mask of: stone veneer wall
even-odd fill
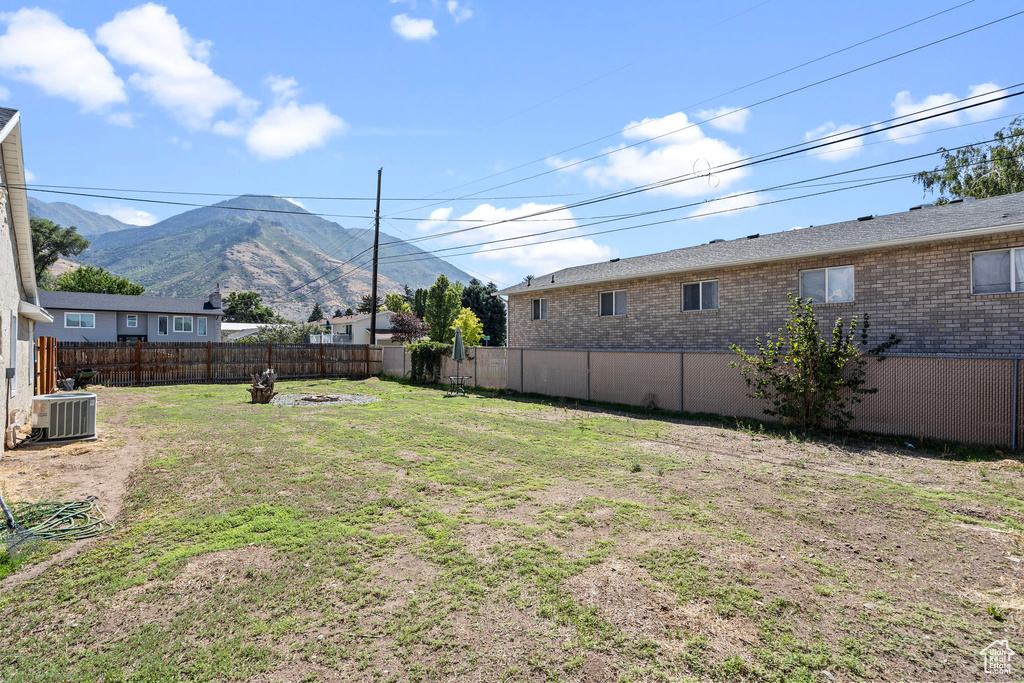
[[[619,349],[677,349],[697,351],[722,351],[735,342],[748,348],[756,337],[778,330],[788,315],[787,293],[798,294],[800,270],[847,265],[855,265],[855,302],[816,305],[819,318],[828,327],[838,317],[871,316],[871,344],[884,340],[892,331],[903,339],[896,353],[1024,355],[1024,293],[971,295],[971,252],[1024,246],[1024,230],[1005,235],[941,241],[895,249],[852,253],[690,273],[514,294],[509,297],[509,347]],[[681,312],[681,283],[710,279],[719,279],[719,309],[715,311]],[[629,314],[623,317],[598,316],[599,292],[626,288]],[[547,321],[532,321],[532,298],[547,298]]]

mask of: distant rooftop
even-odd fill
[[[500,290],[498,294],[514,294],[603,282],[737,266],[772,261],[807,257],[837,252],[869,250],[930,239],[949,239],[962,233],[1024,224],[1024,192],[979,200],[965,200],[941,206],[923,205],[904,212],[879,216],[866,216],[843,222],[709,243],[655,254],[619,259],[563,269],[534,278],[528,286],[525,282]]]
[[[190,298],[120,295],[73,292],[64,292],[39,290],[40,305],[47,309],[62,309],[92,311],[120,311],[131,312],[214,315],[223,315],[223,310],[212,306],[207,298]]]

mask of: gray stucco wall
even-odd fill
[[[22,316],[17,316],[17,332],[16,353],[13,359],[11,351],[12,313],[17,313],[20,301],[28,299],[23,288],[12,219],[6,192],[0,192],[0,368],[16,367],[17,375],[13,387],[15,396],[11,396],[6,379],[0,379],[0,390],[4,392],[2,398],[6,403],[14,422],[27,427],[34,387],[34,359],[33,342],[34,322]],[[5,178],[2,157],[0,157],[0,182]],[[11,421],[11,415],[5,415],[1,428]],[[0,453],[5,448],[0,437]]]
[[[220,341],[220,317],[212,315],[205,316],[189,315],[183,316],[192,319],[192,332],[174,332],[174,317],[181,314],[167,314],[167,335],[158,334],[158,318],[165,314],[145,313],[135,313],[138,317],[138,328],[127,327],[127,317],[131,312],[95,311],[71,311],[64,309],[47,309],[54,318],[54,323],[39,323],[36,328],[36,336],[54,336],[59,342],[116,342],[119,335],[145,336],[147,342],[191,342]],[[65,315],[69,312],[90,312],[95,314],[95,328],[69,328],[65,326]],[[207,335],[198,335],[198,320],[201,316],[207,319]]]

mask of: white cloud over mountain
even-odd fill
[[[426,41],[437,35],[433,20],[420,18],[413,18],[403,13],[393,17],[391,21],[391,29],[398,35],[407,40],[411,40]]]
[[[83,111],[92,112],[108,110],[110,106],[126,102],[127,96],[122,79],[115,74],[113,66],[98,50],[85,32],[68,26],[56,15],[44,9],[26,9],[0,14],[0,22],[7,24],[7,32],[0,37],[0,71],[14,79],[32,84],[47,94],[65,99],[80,105]]]
[[[262,157],[272,159],[286,158],[324,145],[328,138],[343,131],[346,125],[342,119],[334,115],[322,104],[300,105],[293,101],[274,106],[262,115],[256,118],[246,135],[246,143],[250,150]]]
[[[137,69],[129,78],[129,83],[150,95],[155,102],[172,112],[187,127],[192,130],[207,129],[222,110],[228,108],[241,115],[252,114],[258,103],[246,97],[238,87],[215,73],[208,64],[211,42],[195,40],[166,8],[152,3],[146,4],[121,12],[97,30],[97,42],[105,48],[112,59]]]
[[[514,208],[505,208],[482,204],[458,218],[459,222],[451,221],[453,209],[447,207],[435,210],[430,215],[430,220],[419,223],[417,227],[421,232],[432,233],[513,219],[548,210],[552,211],[532,219],[525,218],[439,238],[433,241],[420,243],[421,248],[451,247],[513,237],[522,238],[513,241],[468,248],[471,252],[468,257],[480,264],[480,268],[499,280],[506,276],[493,270],[496,264],[513,268],[518,272],[546,273],[563,268],[608,259],[612,254],[612,249],[581,235],[571,211],[559,205],[546,205],[527,203]],[[563,232],[533,237],[529,235],[555,228],[569,228]],[[538,242],[556,238],[566,238],[561,241],[539,244]]]
[[[564,171],[579,173],[597,187],[608,189],[617,189],[656,182],[680,176],[702,175],[650,191],[649,193],[682,197],[697,197],[728,188],[747,176],[749,172],[745,168],[724,172],[717,170],[708,177],[702,176],[708,170],[739,161],[744,157],[739,149],[719,139],[706,136],[699,126],[693,125],[684,113],[678,112],[664,117],[632,122],[623,129],[622,136],[629,144],[642,143],[629,148],[626,143],[604,151],[619,150],[598,160],[577,164]],[[559,167],[572,162],[554,158],[548,160],[549,165]]]
[[[136,209],[130,206],[117,203],[99,204],[94,207],[96,212],[110,216],[120,221],[131,225],[144,226],[152,225],[159,221],[157,217],[145,211]]]

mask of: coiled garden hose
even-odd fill
[[[77,540],[95,537],[113,528],[113,524],[105,520],[105,516],[95,503],[96,497],[90,496],[83,501],[57,502],[39,502],[35,503],[17,502],[10,505],[11,512],[17,523],[41,541],[65,540],[70,539]]]

